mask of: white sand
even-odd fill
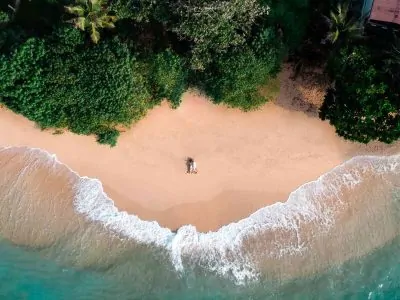
[[[200,231],[211,230],[244,217],[259,208],[277,201],[285,201],[291,191],[303,184],[314,179],[353,156],[366,153],[387,154],[398,151],[398,144],[390,146],[376,143],[366,146],[348,142],[337,136],[333,127],[317,118],[314,106],[320,103],[323,93],[319,90],[301,83],[294,84],[288,80],[287,70],[280,75],[281,92],[277,100],[257,111],[245,113],[238,110],[214,105],[207,100],[192,93],[186,93],[180,108],[173,110],[165,103],[151,111],[143,120],[121,135],[118,145],[114,148],[98,145],[92,137],[80,136],[69,133],[58,135],[40,131],[28,120],[5,109],[0,109],[0,146],[25,146],[41,148],[56,154],[59,159],[80,174],[100,179],[103,183],[105,190],[120,208],[139,215],[142,219],[155,220],[173,229],[188,223],[196,225]],[[188,155],[196,160],[199,174],[186,174],[185,160]]]

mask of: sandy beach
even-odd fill
[[[97,144],[93,137],[81,136],[69,133],[55,135],[50,131],[40,131],[32,122],[4,108],[0,110],[0,146],[25,146],[43,149],[57,155],[58,159],[83,176],[98,178],[103,184],[105,191],[114,201],[118,208],[137,215],[144,220],[156,220],[162,225],[174,229],[186,224],[193,224],[201,231],[214,230],[224,225],[245,217],[259,208],[280,201],[285,201],[290,193],[304,183],[314,180],[327,171],[356,155],[371,154],[392,154],[398,152],[398,144],[390,145],[375,143],[364,145],[348,142],[337,136],[332,126],[317,117],[317,108],[322,100],[323,91],[290,81],[289,73],[286,69],[280,76],[280,92],[278,98],[258,110],[245,113],[238,110],[215,105],[203,97],[189,91],[184,95],[182,105],[174,111],[165,103],[151,111],[145,118],[121,134],[118,145],[113,148]],[[199,174],[186,174],[185,159],[189,156],[196,160]]]

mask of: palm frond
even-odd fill
[[[98,32],[96,27],[94,23],[92,23],[91,26],[91,32],[92,30],[91,37],[92,41],[96,44],[97,44],[100,38],[100,33]]]
[[[94,43],[98,43],[100,37],[99,28],[115,28],[115,22],[117,21],[117,17],[108,15],[109,11],[105,6],[104,8],[105,0],[76,0],[76,4],[80,4],[73,6],[66,6],[65,9],[67,12],[77,17],[71,19],[67,22],[74,24],[75,27],[83,31],[88,27],[90,31],[90,37]]]
[[[112,23],[105,20],[101,20],[103,21],[100,21],[97,23],[98,27],[102,28],[106,28],[110,29],[115,28],[115,24]]]
[[[99,18],[98,17],[96,24],[97,22],[98,27],[105,28],[110,28],[108,29],[115,28],[115,24],[113,23],[118,19],[114,16],[103,16]]]
[[[103,4],[101,0],[89,0],[90,2],[92,12],[93,11],[100,11],[102,10],[102,6]]]
[[[80,17],[84,15],[85,11],[83,7],[81,6],[65,6],[65,10],[69,13],[77,16],[81,16]]]
[[[333,24],[338,24],[339,22],[338,18],[338,14],[334,14],[336,13],[332,11],[330,13],[330,19]]]
[[[331,43],[335,43],[338,40],[340,32],[338,31],[340,30],[335,30],[330,32],[329,31],[327,38]]]
[[[84,17],[80,17],[72,19],[75,26],[83,31],[85,30],[86,20]]]
[[[327,37],[332,43],[336,42],[340,39],[351,39],[361,37],[363,32],[363,27],[359,21],[354,19],[349,19],[348,16],[349,7],[349,3],[343,3],[337,5],[336,9],[330,12],[330,24],[331,22],[330,31]]]

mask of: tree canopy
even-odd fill
[[[77,5],[65,6],[66,11],[74,17],[68,21],[73,24],[77,28],[83,31],[88,30],[91,32],[90,37],[94,43],[98,43],[100,38],[100,34],[99,29],[104,28],[115,28],[114,24],[117,19],[115,16],[109,15],[109,11],[105,4],[106,4],[104,0],[77,0]]]
[[[145,81],[138,70],[139,65],[126,46],[117,39],[102,43],[97,46],[83,47],[83,36],[77,31],[69,27],[63,27],[57,29],[51,37],[45,39],[39,38],[29,38],[8,55],[0,55],[0,94],[3,102],[10,108],[36,122],[43,128],[67,128],[74,132],[82,134],[98,134],[108,128],[114,128],[119,124],[127,125],[143,116],[146,110],[146,102],[150,97],[146,87]]]
[[[329,119],[330,123],[335,126],[338,134],[348,139],[366,143],[372,140],[377,140],[388,143],[395,141],[400,137],[400,117],[399,113],[400,107],[400,97],[399,81],[395,85],[388,76],[388,73],[384,71],[384,67],[382,61],[382,55],[380,58],[374,57],[369,48],[365,46],[343,48],[331,63],[332,73],[335,80],[335,87],[328,90],[324,103],[321,109],[321,115],[322,119]]]
[[[168,22],[168,27],[182,39],[187,40],[192,43],[191,50],[191,64],[194,69],[202,70],[210,63],[214,60],[214,57],[225,53],[232,47],[238,47],[245,44],[257,19],[267,15],[268,11],[267,7],[260,4],[258,0],[226,0],[222,1],[208,0],[196,0],[194,1],[184,0],[178,1],[169,1],[168,10],[173,16]]]
[[[306,0],[289,0],[285,2],[274,0],[180,0],[176,1],[140,0],[38,0],[34,1],[22,1],[12,18],[3,12],[0,16],[0,81],[0,101],[10,108],[36,122],[43,128],[65,128],[80,134],[95,134],[99,142],[115,145],[119,127],[128,125],[144,116],[147,110],[167,98],[173,108],[178,107],[183,93],[190,86],[202,91],[215,102],[247,110],[256,108],[269,100],[259,94],[260,87],[277,74],[285,56],[297,43],[307,23],[305,16],[308,4]],[[100,31],[104,28],[114,29]]]
[[[391,142],[399,137],[400,43],[396,38],[374,34],[370,38],[354,39],[365,32],[346,3],[334,1],[298,0],[88,0],[46,0],[24,1],[6,0],[0,4],[0,101],[11,109],[36,122],[42,128],[67,129],[80,134],[95,134],[98,142],[115,145],[121,128],[139,120],[148,110],[167,99],[174,109],[180,105],[182,95],[189,86],[206,95],[215,103],[247,110],[255,109],[269,100],[261,93],[262,87],[275,77],[286,57],[295,61],[296,75],[308,61],[317,61],[321,67],[326,63],[333,85],[327,92],[320,116],[329,120],[342,137],[362,142],[376,140]]]

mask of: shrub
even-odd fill
[[[91,30],[93,41],[98,42],[97,27],[113,27],[114,15],[120,17],[116,31],[105,31],[97,46],[86,41],[83,33],[65,24],[65,6],[69,7],[69,12],[80,17],[88,17],[87,12],[82,12],[82,7],[71,7],[75,0],[40,0],[36,1],[22,1],[13,21],[0,29],[0,101],[10,108],[34,121],[42,128],[67,129],[79,134],[95,134],[100,142],[115,141],[118,136],[115,131],[119,124],[127,126],[144,115],[147,109],[167,98],[173,107],[178,107],[182,94],[187,87],[190,73],[190,84],[208,94],[215,103],[222,103],[245,110],[255,109],[268,100],[260,94],[260,88],[276,75],[287,52],[295,46],[306,26],[308,0],[193,0],[171,1],[149,0],[114,0],[102,1],[105,10],[84,23],[82,18],[74,18],[73,23],[78,27]],[[5,17],[0,15],[0,24]]]
[[[231,47],[239,47],[245,44],[247,39],[251,35],[251,31],[253,26],[259,18],[266,15],[267,9],[259,4],[259,0],[222,1],[218,0],[184,0],[182,1],[168,1],[169,19],[167,23],[169,28],[178,35],[181,39],[189,41],[193,44],[189,49],[191,58],[191,67],[196,70],[204,70],[208,64],[212,63],[215,57],[228,52]]]
[[[334,127],[339,135],[351,140],[367,143],[372,140],[376,140],[388,143],[395,141],[400,137],[400,104],[398,100],[399,94],[399,87],[389,88],[387,74],[382,71],[382,59],[376,61],[371,55],[369,49],[363,46],[352,48],[344,48],[340,52],[331,62],[331,71],[335,80],[335,87],[328,90],[322,108],[321,106],[320,116],[323,120],[327,118]]]
[[[8,14],[0,10],[0,28],[3,25],[7,24],[10,20],[10,18]]]
[[[117,140],[120,134],[121,133],[117,130],[113,128],[104,128],[97,132],[97,142],[101,144],[107,144],[111,146],[112,147],[116,146]]]
[[[143,22],[148,21],[150,17],[155,17],[151,16],[155,8],[159,3],[158,1],[150,0],[110,0],[110,10],[116,13],[117,19],[131,19],[139,22]]]
[[[203,88],[207,94],[212,98],[215,103],[224,103],[231,107],[237,107],[246,111],[257,108],[265,103],[268,100],[260,94],[260,87],[268,82],[279,70],[282,57],[281,49],[276,47],[270,47],[269,50],[265,50],[260,54],[248,47],[247,49],[231,53],[216,60],[216,62],[203,77]]]
[[[67,27],[55,31],[51,37],[41,38],[31,38],[20,45],[11,53],[0,55],[0,94],[4,103],[13,110],[24,115],[38,124],[41,128],[67,128],[78,134],[97,134],[104,127],[114,128],[116,124],[128,125],[133,121],[140,119],[145,114],[150,96],[145,85],[145,80],[139,70],[139,66],[124,44],[117,39],[104,41],[95,46],[84,46],[79,32]]]
[[[158,103],[163,99],[167,99],[170,101],[173,108],[177,108],[180,104],[182,95],[187,87],[187,81],[188,71],[180,57],[169,50],[163,52],[158,54],[152,59],[148,79],[151,86],[153,96],[156,103]]]

